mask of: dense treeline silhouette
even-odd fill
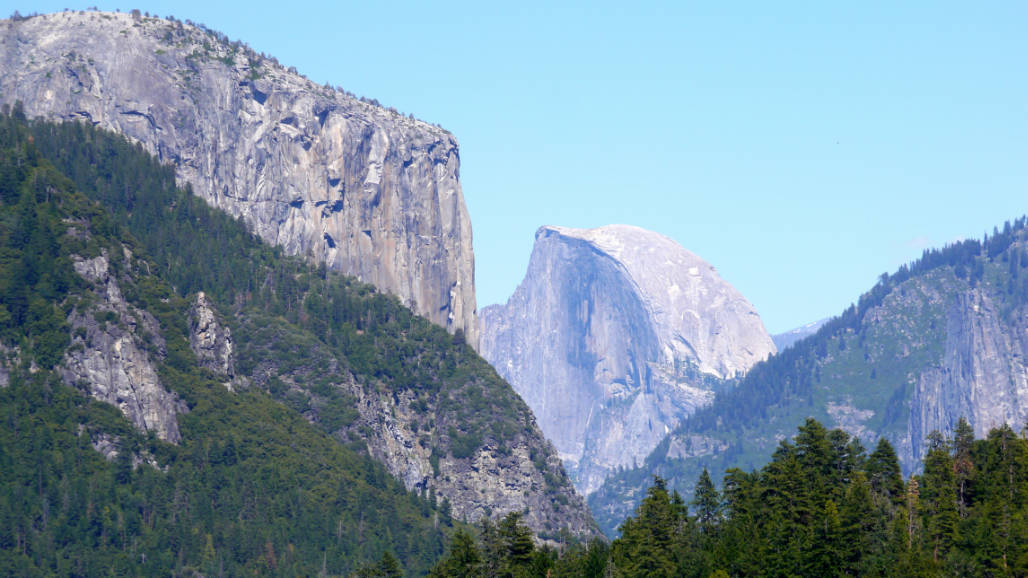
[[[769,464],[757,471],[727,470],[719,491],[705,469],[688,504],[658,476],[635,512],[620,526],[621,536],[608,545],[599,541],[562,550],[521,548],[508,520],[506,531],[483,530],[477,543],[466,533],[454,537],[446,557],[433,571],[440,576],[584,576],[591,577],[836,576],[1023,576],[1028,574],[1028,439],[1005,426],[992,430],[985,439],[975,439],[970,424],[961,419],[952,441],[933,431],[922,474],[903,480],[894,448],[883,438],[869,455],[859,442],[841,430],[829,430],[810,418],[791,441],[782,441]]]

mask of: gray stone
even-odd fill
[[[109,262],[105,255],[88,260],[75,259],[74,266],[78,273],[93,283],[97,301],[84,311],[73,310],[68,318],[74,339],[57,371],[68,385],[82,388],[94,398],[115,405],[140,431],[153,431],[161,440],[176,443],[181,439],[177,419],[178,414],[186,411],[186,406],[176,395],[163,387],[142,335],[148,335],[151,349],[162,355],[164,348],[157,322],[149,313],[135,308],[124,301],[116,279],[109,275]]]
[[[460,186],[458,141],[447,131],[356,99],[340,91],[320,86],[247,48],[190,25],[154,18],[134,18],[127,14],[69,11],[16,21],[0,20],[0,104],[22,101],[27,115],[80,120],[127,135],[164,161],[175,165],[179,179],[212,205],[244,220],[259,236],[293,254],[310,256],[399,297],[407,306],[451,331],[462,330],[468,343],[478,346],[471,226]]]
[[[594,492],[612,470],[640,463],[681,419],[712,400],[711,381],[737,376],[776,351],[753,307],[708,264],[667,237],[635,227],[614,225],[586,230],[543,226],[539,231],[525,278],[505,305],[487,307],[481,312],[483,356],[511,383],[536,414],[543,432],[553,441],[580,491]]]
[[[202,290],[196,296],[189,312],[190,333],[189,337],[191,348],[196,355],[200,365],[230,378],[235,377],[234,343],[229,328],[219,321],[212,304]]]
[[[957,421],[963,416],[974,428],[976,437],[984,437],[990,429],[1008,424],[1017,431],[1028,422],[1028,367],[1024,364],[1028,356],[1028,310],[1022,307],[1004,317],[993,298],[979,287],[964,291],[950,298],[946,316],[946,334],[944,354],[940,364],[925,369],[917,377],[910,408],[910,414],[906,436],[897,441],[897,452],[908,469],[914,469],[926,452],[926,436],[935,429],[951,438]]]

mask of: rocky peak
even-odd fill
[[[482,311],[482,353],[517,390],[537,415],[541,428],[555,444],[580,491],[591,493],[614,468],[639,463],[682,418],[713,399],[712,382],[739,374],[776,351],[754,308],[707,263],[665,236],[632,226],[613,225],[590,230],[548,226],[539,229],[525,278],[505,305],[490,306]]]
[[[478,344],[471,227],[459,180],[459,153],[456,138],[442,129],[359,100],[340,90],[320,86],[237,42],[213,32],[176,21],[114,13],[70,11],[18,20],[0,20],[0,103],[23,102],[26,115],[63,120],[79,120],[127,135],[164,161],[175,164],[179,180],[213,205],[243,219],[256,234],[294,254],[308,255],[399,297],[409,307],[453,332],[460,328],[471,345]]]
[[[643,300],[663,349],[661,353],[667,362],[690,360],[704,373],[720,378],[731,378],[777,351],[754,308],[734,287],[722,280],[713,266],[664,235],[630,225],[610,225],[591,229],[577,229],[550,226],[541,228],[537,236],[554,234],[587,242],[598,251],[620,264],[626,277]]]

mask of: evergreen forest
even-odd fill
[[[308,316],[311,325],[339,320],[335,327],[350,328],[329,340],[347,341],[348,360],[358,371],[400,374],[403,356],[383,356],[373,349],[389,333],[379,327],[401,323],[438,348],[411,347],[434,361],[421,364],[424,382],[442,384],[443,377],[468,371],[466,347],[390,299],[347,278],[281,255],[249,234],[241,224],[213,210],[174,185],[174,172],[120,137],[74,123],[58,124],[28,121],[17,107],[0,116],[0,397],[0,573],[6,575],[344,575],[362,568],[422,575],[439,558],[455,520],[432,496],[410,492],[367,454],[359,440],[334,438],[323,421],[346,422],[348,414],[312,421],[294,409],[303,400],[287,399],[270,388],[248,387],[231,393],[222,376],[200,366],[187,340],[189,296],[202,288],[231,303],[246,288],[261,319]],[[149,315],[158,322],[159,335],[141,334],[156,362],[161,384],[173,392],[186,408],[177,418],[182,440],[172,445],[134,427],[116,407],[96,401],[60,376],[61,357],[89,346],[85,332],[73,331],[68,320],[78,315],[129,334]],[[74,262],[105,254],[131,314],[102,307],[103,295],[73,269]],[[305,302],[301,292],[315,286],[334,298],[331,312],[305,310],[330,304]],[[105,195],[120,197],[104,205]]]
[[[995,228],[980,239],[967,239],[939,249],[927,249],[918,260],[880,276],[877,283],[841,314],[825,323],[817,332],[751,368],[742,378],[716,392],[714,401],[684,419],[637,468],[624,469],[607,479],[603,487],[589,497],[589,503],[602,529],[610,535],[643,496],[655,473],[688,498],[704,468],[713,473],[734,468],[753,470],[770,461],[779,440],[789,437],[793,428],[810,416],[826,424],[842,425],[840,420],[852,420],[845,426],[848,431],[862,431],[862,439],[888,438],[897,447],[903,472],[908,475],[920,469],[922,460],[930,448],[925,438],[932,428],[952,437],[959,413],[948,415],[945,422],[920,431],[916,414],[930,402],[915,400],[918,378],[933,371],[954,371],[946,364],[947,347],[958,347],[949,323],[959,304],[977,298],[989,303],[998,327],[1013,343],[1024,330],[1028,312],[1028,218],[1022,216]],[[678,455],[671,451],[672,442],[699,438],[720,451]]]
[[[928,577],[939,576],[1028,576],[1028,438],[1007,426],[992,430],[985,439],[976,439],[966,419],[959,422],[953,440],[934,432],[927,439],[931,448],[924,460],[923,473],[904,480],[894,448],[883,438],[869,454],[859,441],[841,430],[830,430],[809,418],[790,441],[782,441],[769,464],[755,471],[726,470],[719,487],[704,469],[688,502],[657,476],[633,515],[620,524],[620,536],[609,544],[598,540],[564,548],[560,553],[548,548],[534,549],[516,530],[516,519],[505,519],[498,529],[488,524],[480,528],[477,541],[463,530],[452,539],[446,557],[433,569],[433,576],[516,576],[653,577],[804,576],[815,577],[856,576]]]

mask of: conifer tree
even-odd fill
[[[447,556],[436,565],[429,575],[434,578],[471,578],[479,576],[482,571],[482,561],[480,552],[471,535],[463,529],[459,529],[453,536]]]
[[[501,520],[498,526],[498,533],[503,549],[503,560],[500,566],[502,576],[527,576],[532,575],[530,571],[533,565],[533,556],[536,551],[532,537],[532,532],[522,521],[522,512],[512,511]]]
[[[878,442],[875,449],[867,459],[866,472],[875,499],[883,499],[895,505],[903,504],[905,490],[901,470],[896,452],[893,447],[886,438],[882,437]]]
[[[949,445],[938,431],[932,431],[928,437],[929,450],[924,461],[924,473],[921,479],[920,496],[921,514],[924,522],[926,546],[930,551],[933,562],[938,562],[948,551],[956,536],[957,517],[956,494],[953,460],[949,453]]]
[[[651,577],[653,578],[673,576],[675,571],[674,559],[672,549],[673,531],[677,523],[666,483],[662,478],[655,476],[654,483],[636,511],[636,516],[628,518],[621,527],[621,538],[616,542],[612,553],[617,568],[627,576]]]
[[[704,468],[696,485],[694,493],[694,498],[691,503],[694,507],[696,514],[696,520],[702,533],[709,536],[714,533],[720,521],[721,509],[721,498],[710,477],[708,470]]]
[[[957,486],[957,499],[958,513],[961,518],[966,517],[970,499],[969,492],[969,485],[974,473],[974,466],[971,455],[974,442],[974,430],[965,418],[961,416],[954,431],[953,457],[955,478]]]

